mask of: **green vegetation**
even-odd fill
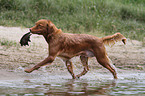
[[[8,40],[3,38],[1,38],[0,41],[0,45],[5,46],[7,47],[5,48],[8,48],[12,46],[16,46],[14,47],[18,46],[17,42]]]
[[[145,0],[0,0],[0,25],[7,26],[22,26],[29,27],[33,26],[36,21],[40,19],[48,19],[52,21],[57,27],[69,32],[78,33],[84,33],[91,34],[95,35],[99,33],[101,33],[107,35],[112,34],[116,32],[120,32],[121,33],[127,37],[133,39],[142,40],[145,36]]]

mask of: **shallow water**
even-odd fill
[[[46,95],[51,96],[77,96],[75,95],[82,96],[96,96],[101,95],[105,96],[114,95],[131,95],[129,96],[136,95],[145,95],[145,73],[143,72],[132,72],[128,73],[126,72],[122,73],[118,73],[119,79],[115,81],[115,80],[112,79],[112,75],[108,73],[101,72],[97,72],[91,71],[93,72],[90,72],[81,78],[77,80],[72,80],[69,74],[65,73],[62,75],[53,73],[53,75],[50,74],[52,73],[35,72],[30,74],[28,74],[20,72],[10,72],[6,73],[8,78],[2,79],[0,81],[0,96],[42,96]],[[3,77],[1,76],[0,76],[1,78]]]

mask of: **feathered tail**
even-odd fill
[[[120,33],[115,33],[114,35],[110,36],[103,37],[102,39],[105,45],[113,45],[118,41],[122,41],[125,45],[126,43],[126,38]]]

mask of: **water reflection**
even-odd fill
[[[102,83],[104,84],[99,84],[99,85],[94,83],[94,84],[87,82],[79,82],[74,80],[70,80],[67,82],[62,86],[56,86],[58,85],[54,86],[50,86],[50,84],[45,84],[43,85],[47,85],[45,86],[49,85],[49,91],[48,89],[46,93],[45,94],[45,95],[52,96],[56,95],[59,96],[68,96],[77,95],[81,96],[96,95],[108,95],[110,90],[112,90],[110,89],[116,85],[116,83],[114,82],[109,83],[111,84],[106,84]]]
[[[39,82],[31,80],[25,80],[21,82],[13,82],[5,84],[10,86],[4,86],[0,85],[0,95],[4,95],[5,96],[8,95],[12,96],[15,95],[37,95],[41,96],[45,95],[52,96],[72,96],[77,95],[81,96],[96,95],[108,95],[113,87],[117,84],[113,82],[99,83],[94,81],[90,82],[81,80],[66,80],[66,82],[57,82],[53,83],[51,82],[47,83]],[[7,94],[5,95],[3,94]]]
[[[120,76],[118,80],[116,82],[111,79],[109,79],[106,77],[103,78],[104,74],[102,75],[98,75],[103,79],[96,79],[95,77],[91,78],[89,78],[93,75],[91,75],[86,78],[86,77],[76,80],[69,79],[69,77],[65,75],[63,76],[56,75],[52,75],[40,74],[31,74],[27,76],[21,74],[15,77],[21,77],[21,79],[14,79],[4,80],[0,80],[0,96],[44,96],[77,96],[96,96],[101,95],[105,96],[112,95],[144,95],[145,93],[145,77],[144,79],[145,73],[135,73],[129,74],[125,73],[127,74],[119,74]]]

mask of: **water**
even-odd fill
[[[30,74],[26,74],[21,72],[9,72],[10,74],[6,76],[10,76],[9,77],[2,80],[0,80],[0,96],[46,96],[44,95],[53,96],[101,96],[105,96],[124,95],[130,96],[134,95],[138,96],[144,96],[145,94],[145,73],[143,72],[134,72],[134,71],[126,73],[126,72],[123,73],[121,72],[118,74],[119,78],[118,80],[114,80],[112,79],[112,75],[109,73],[101,72],[97,72],[91,71],[80,79],[76,80],[72,80],[69,74],[65,73],[63,75],[61,74],[51,73],[35,72]]]

